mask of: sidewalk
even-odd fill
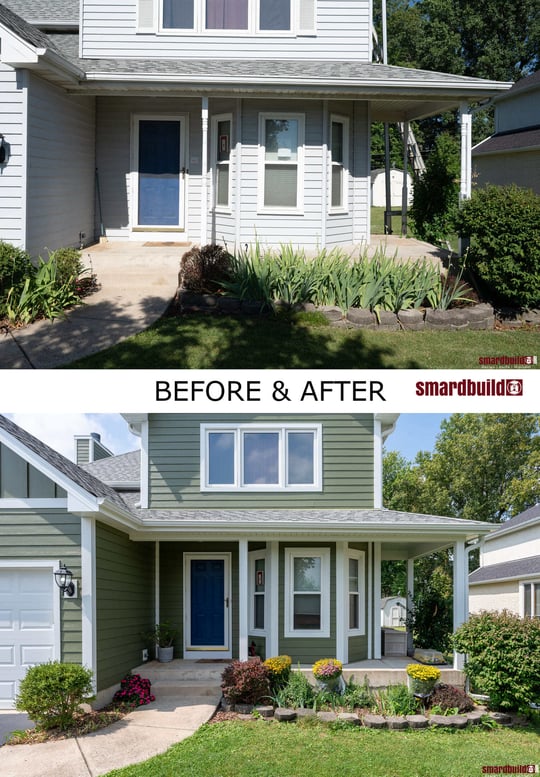
[[[219,696],[195,699],[180,695],[164,695],[157,701],[137,709],[121,720],[95,733],[78,738],[47,742],[42,744],[6,746],[0,747],[0,776],[5,777],[50,777],[55,774],[71,777],[97,777],[115,769],[143,761],[165,751],[172,745],[188,737],[211,718],[219,702]],[[15,728],[24,728],[24,723],[17,723]]]
[[[98,244],[82,251],[82,262],[97,275],[101,289],[84,300],[85,304],[73,310],[64,319],[42,320],[20,329],[11,330],[8,334],[0,331],[0,369],[13,368],[43,369],[61,366],[80,358],[103,350],[147,328],[162,315],[176,292],[180,258],[189,247],[177,245],[148,245],[127,241]]]

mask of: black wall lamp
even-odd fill
[[[4,136],[0,134],[0,164],[3,164],[6,160],[6,147],[4,144]]]
[[[73,573],[60,561],[60,567],[54,573],[55,582],[65,596],[70,598],[76,596],[76,586],[73,580]]]

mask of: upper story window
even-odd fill
[[[315,0],[162,0],[161,26],[164,31],[176,30],[200,32],[207,31],[226,31],[271,33],[276,32],[295,32],[299,34],[314,34]]]
[[[242,424],[234,427],[225,424],[201,425],[201,491],[215,490],[220,491],[234,490],[257,491],[320,491],[322,487],[322,475],[321,448],[322,434],[320,425],[299,423],[292,425],[267,424],[259,425]]]

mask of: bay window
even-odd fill
[[[285,548],[285,637],[328,637],[330,632],[330,548]]]
[[[302,209],[303,173],[304,116],[299,114],[268,114],[260,116],[260,177],[262,184],[259,201],[259,208],[284,211],[291,210],[299,211]]]
[[[348,581],[348,630],[350,634],[357,635],[365,633],[364,600],[364,552],[349,549],[348,554],[347,562]]]
[[[218,208],[229,208],[230,204],[230,185],[231,181],[230,168],[230,157],[232,120],[230,115],[213,116],[212,125],[212,130],[213,134],[212,139],[214,175],[214,205]]]
[[[348,131],[348,119],[333,116],[331,120],[331,139],[330,206],[330,210],[345,210],[347,206],[346,188],[347,184]]]

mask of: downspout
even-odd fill
[[[201,224],[200,243],[203,247],[207,242],[208,201],[208,97],[202,97],[202,107],[201,111],[202,133],[201,170]]]

